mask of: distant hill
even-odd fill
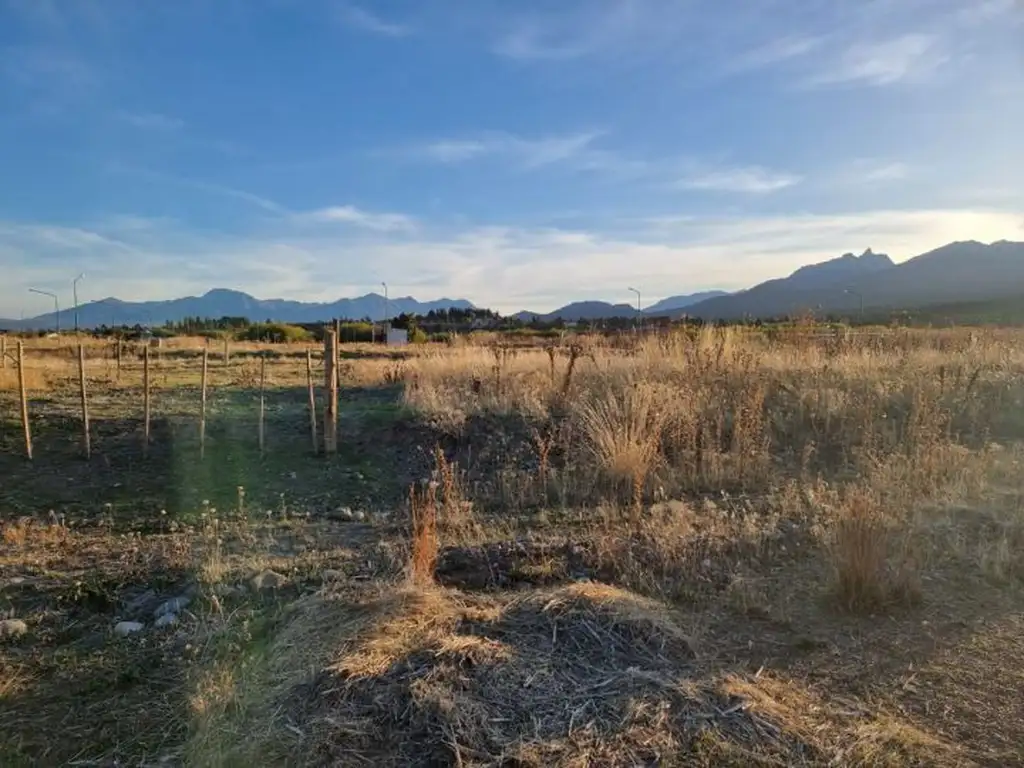
[[[726,291],[712,290],[690,294],[668,297],[643,309],[645,315],[662,315],[675,312],[710,299],[729,295]]]
[[[87,328],[109,325],[161,325],[168,321],[180,321],[187,317],[217,318],[227,316],[239,316],[259,321],[270,320],[285,322],[318,322],[338,318],[355,320],[364,318],[381,319],[385,312],[384,296],[374,293],[355,298],[347,298],[328,303],[309,303],[278,299],[260,300],[242,292],[223,289],[214,289],[199,297],[188,297],[166,301],[130,302],[109,298],[81,305],[78,311],[80,327]],[[393,317],[405,312],[423,314],[435,309],[459,308],[466,309],[475,308],[468,300],[443,298],[435,301],[421,302],[411,297],[388,298],[388,314]],[[50,313],[22,321],[0,320],[0,328],[48,329],[56,326],[56,314]],[[61,327],[70,329],[74,322],[74,310],[61,310]]]
[[[859,257],[848,254],[829,262],[802,268],[787,278],[768,281],[740,293],[703,302],[687,309],[688,314],[706,319],[739,319],[745,317],[774,317],[812,311],[819,313],[858,313],[862,301],[865,310],[896,311],[936,305],[991,301],[1024,293],[1024,242],[999,241],[988,245],[974,241],[952,243],[895,265],[888,258],[868,251]]]
[[[884,254],[876,254],[869,248],[859,256],[849,253],[828,261],[804,266],[792,273],[786,280],[788,286],[800,289],[812,289],[831,286],[844,281],[856,280],[865,276],[874,276],[895,266],[890,257]]]
[[[864,294],[865,305],[894,308],[915,307],[945,303],[956,303],[993,300],[1024,293],[1024,242],[998,241],[989,245],[974,240],[952,243],[904,262],[886,273],[884,279],[876,282],[860,280],[853,287]]]
[[[567,322],[573,322],[606,319],[620,317],[628,318],[636,316],[637,311],[635,306],[628,304],[613,304],[601,301],[582,301],[572,303],[545,314],[526,311],[516,313],[513,317],[525,322],[539,321],[544,322],[550,322],[560,318]]]
[[[897,267],[887,255],[874,253],[869,247],[860,257],[850,253],[831,260],[801,267],[787,277],[769,280],[744,291],[700,302],[687,308],[687,314],[706,319],[740,319],[746,317],[770,317],[817,309],[826,301],[835,305],[834,291],[844,298],[837,303],[843,307],[856,307],[859,303],[854,294],[844,294],[845,290],[857,284],[867,276],[876,281],[882,272],[888,273]]]
[[[572,303],[548,313],[525,311],[518,312],[513,317],[523,322],[550,322],[559,318],[568,322],[589,321],[616,318],[634,318],[637,314],[636,306],[628,303],[613,304],[602,301],[581,301]],[[710,298],[728,295],[725,291],[706,291],[687,295],[681,295],[667,298],[643,309],[644,316],[664,316]]]

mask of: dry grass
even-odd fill
[[[830,765],[885,766],[929,765],[934,766],[960,766],[969,763],[962,751],[955,746],[889,714],[872,712],[847,703],[832,701],[794,681],[764,676],[752,678],[729,677],[723,685],[727,692],[745,701],[753,717],[762,717],[784,732],[797,738],[817,753],[831,757]]]
[[[687,743],[684,712],[709,707],[699,691],[689,691],[671,679],[671,670],[695,658],[688,637],[663,606],[605,585],[582,584],[510,600],[498,601],[454,595],[433,588],[400,590],[385,599],[372,592],[339,616],[347,632],[330,649],[336,657],[309,687],[264,689],[264,700],[248,713],[278,712],[271,723],[254,717],[255,731],[240,731],[236,754],[291,756],[295,764],[356,764],[372,761],[380,765],[485,764],[510,760],[521,765],[578,765],[586,759],[624,764],[630,755],[641,761],[680,753]],[[290,620],[295,632],[324,621],[323,604],[310,604]],[[302,667],[299,644],[275,644],[269,654],[290,669]]]
[[[46,391],[50,389],[56,373],[63,372],[67,375],[71,375],[71,366],[49,366],[43,369],[27,364],[25,372],[25,387],[30,392]],[[20,382],[17,368],[15,364],[9,363],[7,367],[0,370],[0,391],[10,391],[17,392],[20,388]],[[65,367],[67,371],[60,371]]]
[[[854,488],[847,495],[833,525],[829,547],[835,574],[837,599],[849,610],[872,611],[883,609],[894,603],[910,603],[919,596],[907,563],[896,560],[906,556],[906,547],[898,540],[908,532],[894,529],[894,521],[885,515],[876,497],[862,489]]]
[[[590,391],[574,402],[574,413],[589,453],[596,466],[614,484],[626,483],[642,487],[658,455],[663,417],[657,409],[657,396],[653,387],[642,381],[613,381],[603,382],[603,389]]]
[[[421,585],[433,583],[438,554],[437,511],[438,507],[435,483],[429,483],[423,491],[418,494],[414,485],[410,487],[409,503],[412,527],[411,533],[412,547],[409,568],[409,575],[412,583]]]
[[[236,510],[179,528],[160,519],[146,535],[66,529],[40,507],[34,519],[9,516],[1,529],[0,576],[25,578],[14,613],[30,622],[29,638],[0,649],[0,707],[27,745],[0,757],[38,755],[31,718],[88,724],[109,705],[106,696],[70,701],[61,660],[99,643],[154,688],[128,683],[135,701],[153,699],[160,723],[145,722],[149,750],[124,751],[126,722],[105,724],[106,752],[66,746],[59,755],[115,755],[133,764],[242,765],[908,765],[1021,764],[1019,714],[1013,687],[1022,674],[1018,642],[1024,567],[1024,463],[1014,443],[1024,435],[1024,358],[1017,334],[956,331],[835,335],[706,329],[643,339],[575,340],[545,348],[459,343],[361,360],[358,349],[342,363],[347,454],[315,464],[322,483],[300,502],[305,466],[260,464],[289,494],[265,505],[239,491]],[[190,583],[197,598],[175,631],[114,646],[108,630],[125,592],[144,586],[151,573],[163,592]],[[51,395],[32,404],[47,416],[73,382],[72,361],[40,346],[29,361]],[[154,388],[189,393],[199,380],[190,340],[154,362]],[[305,358],[270,361],[268,379],[305,429]],[[240,347],[230,367],[211,365],[211,387],[250,391],[258,364]],[[126,357],[119,383],[101,347],[90,370],[124,403],[120,388],[138,388],[139,360]],[[284,588],[262,593],[249,586],[252,573],[268,568],[287,575]],[[249,509],[272,508],[265,525],[255,525]],[[107,682],[112,669],[81,655]],[[391,506],[383,508],[387,482],[395,485]],[[233,481],[221,507],[235,507]]]

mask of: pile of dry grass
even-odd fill
[[[508,601],[466,596],[436,588],[403,587],[385,596],[375,591],[344,606],[326,595],[303,605],[267,652],[275,669],[292,675],[269,673],[262,684],[262,701],[248,710],[250,729],[235,729],[231,756],[310,765],[375,763],[380,765],[495,764],[505,759],[521,765],[628,764],[663,759],[688,747],[687,722],[699,713],[716,711],[686,680],[686,672],[696,659],[689,638],[660,604],[605,585],[583,583]],[[326,640],[336,657],[315,678],[297,679],[295,670],[309,669],[311,648],[324,648]]]
[[[876,764],[920,764],[930,755],[939,764],[955,764],[955,754],[945,744],[899,722],[859,712],[855,717],[798,684],[766,678],[722,675],[696,652],[692,639],[665,605],[610,586],[588,582],[504,598],[466,595],[433,587],[374,588],[360,594],[325,594],[302,600],[266,651],[266,669],[246,677],[217,722],[208,724],[189,756],[197,764],[461,766],[708,765],[825,765],[831,760]]]

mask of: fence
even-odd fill
[[[160,360],[160,348],[149,342],[133,346],[118,340],[111,345],[93,346],[83,344],[46,351],[53,356],[66,358],[69,351],[75,352],[78,397],[77,404],[81,434],[81,455],[88,460],[94,455],[90,415],[91,396],[90,389],[90,368],[102,361],[114,365],[114,379],[121,383],[127,368],[125,358],[141,359],[141,391],[136,394],[142,407],[142,435],[140,453],[148,458],[152,441],[154,363]],[[317,361],[311,349],[305,351],[305,381],[310,439],[313,452],[336,453],[338,449],[338,419],[339,347],[335,331],[325,333],[323,358]],[[18,340],[16,350],[11,352],[7,336],[0,336],[0,368],[6,369],[13,365],[17,371],[17,386],[24,455],[31,462],[36,456],[33,434],[32,411],[27,373],[31,367],[25,343]],[[200,381],[195,409],[200,459],[206,455],[210,349],[201,349]],[[256,442],[262,455],[267,450],[267,369],[268,355],[265,350],[258,353],[258,396],[255,401]],[[221,359],[225,370],[232,365],[231,351],[225,342]],[[318,405],[323,400],[323,430],[318,429]],[[316,373],[321,366],[324,375],[322,387],[317,386]]]

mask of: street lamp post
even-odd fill
[[[859,320],[862,324],[864,315],[864,299],[863,294],[851,288],[847,288],[843,293],[856,296],[859,301]]]
[[[637,298],[637,322],[638,328],[642,323],[641,292],[637,289],[629,286],[628,290],[636,294]]]
[[[79,329],[78,298],[77,289],[77,283],[85,277],[84,273],[80,273],[73,281],[73,291],[74,313],[74,329],[77,336]]]
[[[29,291],[35,293],[51,297],[54,301],[55,313],[56,332],[59,336],[60,330],[60,313],[58,296],[55,293],[39,289],[29,288]]]

